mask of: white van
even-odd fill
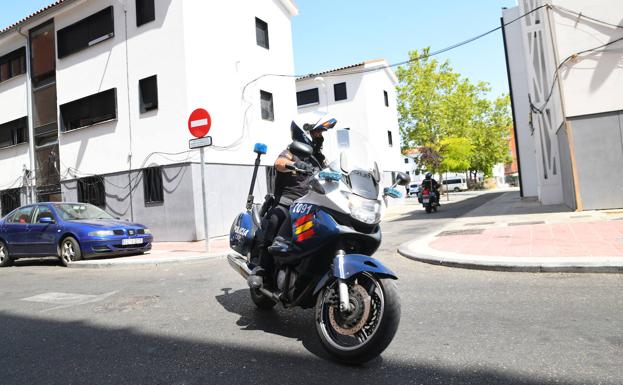
[[[467,185],[465,177],[452,177],[454,178],[449,178],[446,180],[442,180],[442,191],[446,191],[446,187],[448,191],[452,191],[457,192],[465,190],[467,190]]]

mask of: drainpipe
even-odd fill
[[[130,86],[129,63],[128,34],[127,9],[127,0],[123,6],[124,16],[125,38],[126,79],[127,93],[128,122],[129,142],[128,167],[128,182],[130,206],[130,213],[131,221],[134,222],[133,209],[132,165],[133,147],[132,126],[130,94]]]

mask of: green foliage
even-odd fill
[[[424,48],[421,53],[414,51],[409,53],[411,61],[405,66],[397,69],[399,84],[397,88],[399,120],[401,133],[403,139],[402,150],[418,148],[420,152],[420,164],[430,171],[437,172],[448,170],[458,172],[469,170],[481,171],[489,175],[494,165],[508,161],[508,136],[512,122],[510,117],[508,96],[503,96],[492,102],[485,97],[491,90],[485,82],[474,84],[454,71],[447,61],[442,63],[428,57],[429,48]]]

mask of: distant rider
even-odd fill
[[[440,198],[439,189],[440,186],[438,182],[432,177],[432,173],[428,171],[425,175],[425,179],[422,181],[421,188],[421,193],[425,188],[435,193],[435,204],[439,206],[439,202]]]

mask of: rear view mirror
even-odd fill
[[[398,172],[396,176],[396,182],[398,185],[405,186],[409,184],[411,180],[409,176],[409,175],[406,174],[402,172]]]
[[[49,217],[41,217],[40,219],[39,217],[38,223],[43,224],[54,224],[55,222],[53,218]]]
[[[297,141],[295,141],[290,144],[288,148],[290,152],[298,157],[303,158],[307,157],[312,155],[313,151],[312,147],[304,143]]]

